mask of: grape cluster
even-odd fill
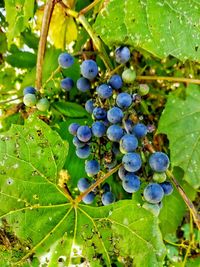
[[[73,136],[73,143],[76,148],[76,155],[80,158],[85,160],[85,170],[88,176],[91,177],[92,181],[87,178],[81,178],[78,182],[78,189],[83,193],[94,181],[98,179],[101,172],[106,172],[115,167],[117,164],[122,163],[118,171],[118,175],[121,180],[123,189],[128,193],[134,193],[140,189],[142,182],[147,183],[143,177],[142,169],[143,161],[141,155],[144,149],[144,139],[149,132],[151,132],[151,128],[139,121],[135,122],[132,118],[135,114],[134,108],[143,96],[149,93],[149,87],[145,84],[140,84],[138,88],[138,93],[134,93],[129,89],[134,82],[136,77],[135,71],[130,68],[126,68],[121,75],[115,74],[102,81],[99,76],[98,67],[95,61],[91,60],[84,60],[80,67],[82,76],[77,82],[77,87],[80,91],[85,92],[91,89],[92,84],[97,84],[93,98],[86,101],[85,106],[86,111],[91,114],[94,121],[91,126],[72,123],[69,127],[69,131]],[[172,193],[173,188],[170,182],[166,181],[166,176],[165,172],[169,166],[169,158],[164,152],[156,152],[151,154],[148,160],[149,171],[151,175],[151,183],[148,182],[143,191],[143,199],[148,202],[144,206],[148,208],[147,204],[160,207],[163,197]],[[103,205],[107,205],[115,201],[115,197],[108,183],[104,183],[101,188],[91,192],[83,198],[83,202],[89,204],[93,202],[95,195],[100,194]],[[117,63],[124,64],[128,62],[130,58],[130,50],[126,47],[118,47],[115,52],[115,58]],[[60,61],[63,61],[61,53]]]
[[[47,98],[40,98],[38,101],[37,96],[37,92],[35,88],[30,86],[28,87],[26,87],[23,91],[23,95],[24,95],[23,99],[23,103],[28,107],[32,107],[36,105],[36,106],[39,111],[43,111],[43,112],[48,110],[50,104]]]

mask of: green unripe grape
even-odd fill
[[[126,83],[132,83],[134,82],[136,77],[136,73],[135,71],[130,69],[127,69],[123,71],[122,76],[122,80]]]
[[[149,86],[146,84],[140,84],[139,86],[139,90],[138,91],[141,96],[147,95],[149,92]]]
[[[161,206],[160,204],[153,204],[145,202],[142,207],[151,212],[154,216],[158,217],[160,212]]]
[[[37,101],[36,96],[33,94],[27,93],[29,94],[24,95],[23,99],[23,103],[28,107],[32,107],[35,106],[35,105]]]
[[[158,183],[161,183],[165,181],[166,180],[166,176],[165,172],[157,173],[156,171],[153,175],[153,180]]]
[[[37,109],[41,111],[47,111],[48,110],[50,105],[49,101],[45,98],[43,98],[39,100],[36,105]]]

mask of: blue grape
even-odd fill
[[[78,123],[71,123],[68,128],[68,132],[69,130],[70,134],[75,135],[77,134],[77,131],[80,126]]]
[[[154,204],[159,203],[162,199],[164,195],[164,192],[162,188],[159,184],[155,183],[151,183],[145,187],[144,192],[144,199],[148,202]]]
[[[165,172],[169,166],[169,160],[168,156],[165,153],[161,152],[156,152],[152,154],[149,159],[149,164],[152,170],[154,170],[156,172]]]
[[[35,94],[36,93],[36,89],[35,88],[30,86],[31,87],[28,87],[24,88],[23,93],[23,95],[30,94]]]
[[[162,183],[160,183],[160,187],[161,186],[163,190],[165,195],[170,195],[173,191],[173,187],[171,183],[166,181]]]
[[[84,147],[86,144],[86,143],[80,141],[77,136],[74,136],[73,140],[73,144],[78,148]]]
[[[133,131],[132,132],[134,133],[136,137],[140,138],[144,137],[147,133],[147,127],[142,123],[138,123],[133,127]]]
[[[94,101],[92,99],[88,99],[90,100],[87,100],[85,104],[85,108],[88,113],[92,114],[95,107],[94,105]]]
[[[142,161],[140,155],[136,153],[132,152],[133,153],[128,153],[123,156],[122,161],[125,169],[129,172],[134,172],[138,171],[141,167],[142,165]]]
[[[90,181],[86,178],[82,178],[80,179],[79,180],[77,186],[80,192],[84,192],[86,190],[90,187]]]
[[[36,105],[37,100],[35,95],[33,94],[27,93],[29,94],[25,94],[23,98],[23,103],[28,107],[32,107]]]
[[[96,160],[88,160],[90,161],[86,161],[85,166],[85,170],[87,174],[89,177],[92,176],[96,175],[100,170],[100,165],[98,161]]]
[[[85,142],[89,141],[91,139],[92,135],[91,129],[87,126],[80,126],[77,131],[77,136],[80,141]]]
[[[111,192],[105,192],[102,196],[102,204],[105,206],[111,204],[115,201],[115,197],[113,193]]]
[[[58,58],[58,62],[61,67],[64,68],[68,68],[74,64],[74,57],[67,53],[61,53]]]
[[[124,127],[127,132],[131,132],[133,127],[133,122],[129,119],[125,121],[124,126]]]
[[[82,77],[78,79],[76,84],[78,89],[79,90],[83,92],[85,92],[91,89],[91,84],[90,80],[89,80],[86,78]]]
[[[36,105],[37,109],[44,112],[48,110],[50,105],[50,104],[47,98],[41,98],[37,103]]]
[[[77,148],[76,151],[76,155],[80,158],[84,159],[88,157],[89,157],[90,153],[91,153],[90,148],[90,146],[88,145],[86,145],[80,148]]]
[[[121,47],[123,46],[119,47],[115,50],[115,58],[117,63],[122,64],[123,64],[129,61],[130,57],[130,51],[128,47]]]
[[[122,184],[123,187],[125,191],[129,193],[133,193],[139,190],[140,186],[140,181],[139,177],[132,173],[127,173],[124,178]]]
[[[118,175],[121,180],[123,180],[128,172],[126,170],[123,166],[121,166],[118,171]]]
[[[126,93],[122,93],[118,94],[116,101],[117,105],[121,108],[128,108],[132,103],[132,98],[130,94]]]
[[[91,204],[94,200],[95,196],[94,192],[92,192],[88,193],[85,197],[83,197],[82,201],[86,204]]]
[[[124,115],[121,109],[117,107],[115,107],[111,108],[110,111],[109,109],[107,113],[107,117],[109,121],[109,122],[113,123],[113,124],[121,122]]]
[[[98,67],[95,61],[91,60],[86,60],[82,62],[81,67],[81,73],[83,76],[84,77],[90,80],[92,80],[97,76],[98,72]]]
[[[108,183],[104,183],[102,187],[102,190],[105,192],[110,192],[111,191],[111,187]]]
[[[116,125],[112,125],[108,127],[107,131],[107,135],[108,139],[114,142],[119,142],[121,138],[123,135],[123,130],[120,126]]]
[[[95,107],[93,111],[93,113],[94,117],[98,120],[102,120],[106,118],[107,114],[105,110],[106,109],[104,109],[100,107]]]
[[[112,76],[111,77],[108,83],[112,86],[113,89],[117,90],[121,88],[123,84],[123,82],[121,76],[117,74],[115,74]]]
[[[60,85],[62,86],[60,87],[66,91],[70,91],[73,87],[74,85],[74,81],[70,78],[66,77],[68,78],[64,78],[63,81],[62,79]]]
[[[138,146],[138,140],[134,135],[130,134],[125,134],[120,140],[120,150],[123,154],[127,154],[126,153],[135,151],[135,150]]]
[[[110,85],[106,84],[100,84],[102,85],[98,86],[96,90],[100,98],[105,99],[110,98],[108,97],[112,96],[112,87]]]
[[[96,121],[98,122],[94,122],[92,125],[92,132],[95,137],[101,137],[105,134],[106,130],[106,128],[103,122]]]

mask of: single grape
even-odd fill
[[[68,68],[74,64],[74,57],[67,53],[61,53],[58,58],[58,62],[61,67],[64,68]]]
[[[82,178],[80,179],[79,180],[77,186],[80,192],[84,192],[86,190],[90,187],[90,181],[86,178]]]
[[[164,195],[164,192],[162,188],[159,184],[155,183],[151,183],[145,187],[144,192],[144,199],[148,202],[153,204],[158,203],[161,201]]]
[[[122,184],[123,187],[125,191],[129,193],[133,193],[139,190],[140,186],[140,181],[139,177],[132,173],[127,173],[124,178]]]
[[[171,183],[166,181],[162,183],[160,183],[160,187],[161,186],[163,190],[165,195],[170,195],[173,191],[173,187]]]
[[[106,118],[107,114],[105,110],[106,109],[104,109],[100,107],[95,107],[93,111],[93,116],[98,120],[102,120]]]
[[[125,83],[129,83],[132,84],[135,80],[136,76],[136,72],[135,71],[130,69],[127,69],[123,71],[122,75],[122,79]]]
[[[102,204],[105,206],[111,204],[115,201],[115,197],[113,193],[111,192],[105,192],[102,196]]]
[[[91,129],[87,126],[80,126],[77,131],[77,136],[80,141],[85,142],[89,141],[91,139],[92,135]]]
[[[105,134],[106,130],[106,128],[103,122],[101,122],[97,121],[93,123],[92,126],[92,132],[95,137],[101,137]]]
[[[100,170],[100,165],[98,161],[96,160],[88,160],[90,161],[86,161],[85,164],[85,170],[86,172],[89,177],[92,176],[96,175]]]
[[[30,94],[35,94],[36,93],[36,89],[33,87],[29,86],[29,87],[24,88],[23,93],[23,95]]]
[[[104,183],[102,187],[102,190],[105,192],[110,192],[111,191],[111,187],[108,183]]]
[[[37,103],[36,106],[38,110],[43,111],[43,112],[48,110],[50,105],[49,101],[45,98],[41,98]]]
[[[126,93],[122,93],[118,94],[116,101],[117,105],[121,108],[126,108],[130,107],[130,106],[132,103],[132,98],[130,94]]]
[[[70,133],[71,134],[75,136],[77,133],[77,131],[80,126],[78,123],[71,123],[68,128],[68,130]]]
[[[66,91],[70,91],[73,87],[74,85],[74,81],[70,78],[66,77],[68,78],[64,78],[63,81],[62,79],[60,85],[62,86],[60,87]]]
[[[91,84],[90,80],[89,80],[86,78],[82,77],[78,79],[76,84],[78,89],[79,90],[83,92],[85,92],[91,89]]]
[[[111,86],[107,84],[102,84],[96,88],[96,90],[100,98],[105,99],[110,98],[108,97],[112,96],[112,91],[113,91]]]
[[[84,147],[86,144],[86,143],[80,141],[77,136],[74,136],[73,140],[73,144],[78,148]]]
[[[88,145],[86,145],[80,148],[77,148],[76,150],[76,154],[79,158],[84,159],[88,157],[89,157],[90,153],[91,153],[90,146]]]
[[[35,105],[37,101],[36,96],[33,94],[27,93],[29,94],[25,94],[23,98],[23,102],[27,107],[31,107],[35,106]]]
[[[161,183],[165,181],[166,180],[166,176],[165,172],[157,173],[156,171],[153,175],[153,180],[158,183]]]
[[[81,73],[83,76],[84,77],[90,80],[92,80],[97,76],[98,72],[98,67],[95,61],[91,60],[87,60],[83,61],[80,67],[81,67]]]
[[[164,172],[168,169],[169,165],[169,160],[168,156],[165,153],[161,152],[156,152],[152,154],[149,159],[149,164],[152,170],[156,172]]]
[[[88,193],[85,197],[83,197],[82,201],[86,204],[91,204],[94,200],[95,196],[94,192],[92,192]]]
[[[129,172],[134,172],[138,171],[141,167],[142,165],[142,161],[140,155],[136,153],[132,152],[133,153],[128,153],[123,156],[122,161],[125,169]]]
[[[122,64],[123,64],[129,61],[130,57],[130,52],[129,48],[125,46],[126,47],[121,47],[123,46],[119,47],[115,50],[115,58],[117,63]]]
[[[85,104],[85,108],[88,113],[92,114],[95,107],[94,105],[94,101],[92,99],[88,99],[90,100],[87,100]]]
[[[123,180],[128,172],[126,170],[123,166],[121,166],[118,171],[118,175],[121,180]]]
[[[158,203],[154,204],[150,204],[152,203],[145,202],[142,206],[142,207],[151,212],[154,216],[158,217],[161,209],[161,207]]]
[[[115,74],[110,77],[112,78],[110,78],[108,83],[112,86],[113,89],[117,90],[121,88],[123,84],[123,82],[121,76],[117,74]]]
[[[135,151],[135,150],[138,146],[138,140],[134,135],[130,134],[125,134],[120,140],[120,149],[121,153],[126,154],[126,153]]]
[[[142,123],[138,123],[133,127],[133,131],[132,131],[135,135],[137,138],[141,138],[144,137],[147,133],[147,127]]]
[[[121,109],[117,107],[115,107],[111,108],[110,111],[109,109],[107,113],[107,117],[109,121],[109,122],[113,123],[113,124],[121,122],[124,115]]]
[[[120,126],[116,125],[112,125],[108,127],[107,131],[107,135],[108,139],[114,142],[119,142],[121,138],[123,135],[123,130]]]
[[[146,84],[140,84],[139,86],[139,90],[138,91],[141,96],[147,95],[149,92],[149,86]]]
[[[141,102],[142,99],[140,95],[135,93],[135,94],[132,95],[133,102],[137,104]]]

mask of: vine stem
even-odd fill
[[[200,84],[200,80],[198,79],[187,78],[179,77],[175,77],[159,76],[138,76],[137,75],[136,80],[140,81],[138,80],[160,80],[172,82],[190,83],[196,84]]]
[[[101,177],[93,184],[86,190],[82,193],[75,199],[75,203],[76,205],[81,202],[84,197],[98,186],[102,183],[113,174],[120,168],[122,164],[117,165],[115,168],[112,169],[107,173]]]
[[[36,77],[35,86],[37,90],[40,90],[42,85],[42,70],[44,59],[45,50],[46,46],[48,32],[49,30],[50,22],[52,14],[56,0],[48,0],[46,4],[44,9],[44,13],[42,21],[41,31],[39,43],[37,58],[36,73]]]
[[[103,0],[94,0],[94,2],[93,2],[84,8],[78,13],[80,14],[84,14],[88,12],[89,11],[94,7],[100,2]]]
[[[200,216],[196,210],[196,209],[192,202],[187,196],[184,190],[178,182],[171,171],[169,170],[167,170],[166,173],[167,175],[171,180],[175,186],[177,190],[183,199],[188,208],[191,213],[193,217],[194,221],[200,231]],[[152,153],[156,152],[155,151],[154,147],[150,144],[147,138],[145,138],[145,147]]]
[[[0,105],[3,105],[10,102],[23,98],[23,96],[21,96],[8,100],[0,102]]]

